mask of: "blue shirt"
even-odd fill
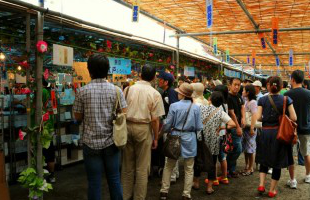
[[[264,96],[261,92],[260,93],[256,95],[257,99],[257,101],[262,97]]]
[[[186,158],[195,157],[197,153],[197,149],[196,132],[203,130],[203,125],[201,119],[201,115],[199,106],[195,104],[192,104],[186,123],[183,129],[183,132],[173,130],[171,134],[174,135],[181,135],[181,157]],[[163,127],[164,132],[169,132],[174,129],[182,130],[182,127],[185,121],[188,109],[192,102],[188,100],[182,100],[178,102],[171,105],[169,111],[167,118]]]

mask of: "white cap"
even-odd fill
[[[254,81],[256,82],[252,83],[253,86],[262,87],[262,83],[259,81]]]

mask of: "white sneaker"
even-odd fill
[[[308,175],[306,176],[304,181],[306,182],[304,183],[309,183],[310,185],[310,175]]]
[[[297,180],[295,179],[293,180],[288,180],[287,182],[287,186],[288,186],[292,189],[297,189]]]
[[[268,171],[268,174],[272,174],[273,170],[271,167]]]

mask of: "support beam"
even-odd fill
[[[261,53],[259,54],[259,53],[255,55],[257,56],[274,56],[274,54],[272,53]],[[231,56],[237,57],[250,56],[252,55],[250,54],[231,54]],[[295,53],[294,51],[294,55],[310,55],[310,52],[297,52]],[[276,54],[280,56],[281,55],[285,56],[287,55],[288,57],[289,53],[278,53]]]
[[[304,68],[304,64],[294,64],[293,66],[289,66],[289,64],[283,64],[280,66],[287,67],[299,67],[303,66]],[[256,67],[263,66],[261,67],[265,66],[276,67],[275,63],[270,64],[266,63],[268,64],[264,64],[256,65]],[[241,64],[244,66],[251,66],[253,65],[245,64]]]

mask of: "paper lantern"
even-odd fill
[[[43,53],[47,51],[47,47],[48,47],[47,43],[44,41],[38,41],[36,46],[38,51],[38,52]]]

